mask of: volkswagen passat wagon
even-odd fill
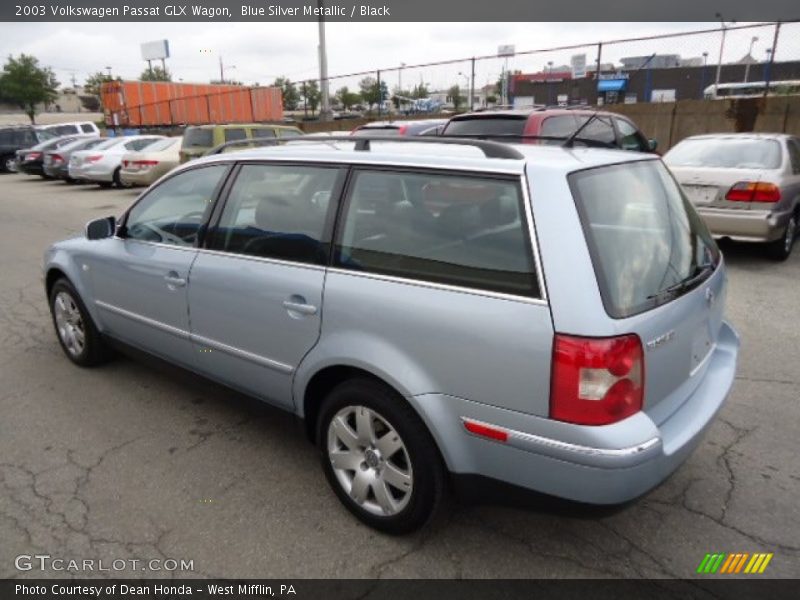
[[[733,382],[739,343],[723,316],[727,280],[723,258],[704,224],[658,156],[620,151],[505,144],[472,140],[400,141],[330,138],[316,145],[308,142],[206,157],[173,171],[143,193],[123,215],[89,222],[84,237],[54,244],[44,256],[46,289],[59,342],[70,360],[83,367],[101,363],[112,339],[143,350],[296,414],[320,450],[322,467],[333,490],[349,511],[371,526],[394,534],[421,527],[434,514],[452,481],[477,476],[587,503],[612,504],[635,498],[661,482],[688,457],[723,404]]]

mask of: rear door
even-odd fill
[[[593,266],[607,320],[600,314],[593,321],[606,329],[602,335],[634,333],[640,337],[645,354],[645,409],[658,424],[681,404],[702,378],[704,366],[719,336],[723,315],[725,289],[721,255],[700,217],[684,199],[677,184],[661,162],[649,160],[583,170],[569,176],[570,185]],[[555,312],[557,330],[563,331],[572,324]]]
[[[335,243],[334,266],[326,279],[323,344],[328,341],[357,364],[365,364],[402,381],[411,394],[439,393],[531,414],[547,415],[553,333],[550,313],[538,275],[527,206],[519,175],[463,174],[455,172],[396,170],[365,167],[353,171]]]
[[[319,339],[322,314],[322,296],[336,198],[344,177],[344,169],[334,166],[319,166],[253,163],[241,165],[228,194],[217,225],[192,266],[189,290],[192,337],[200,370],[230,386],[285,407],[292,407],[291,383],[295,368]]]

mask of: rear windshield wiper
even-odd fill
[[[666,296],[676,296],[694,287],[709,277],[715,269],[715,265],[711,263],[697,266],[693,274],[681,281],[658,292],[647,297],[648,300]]]

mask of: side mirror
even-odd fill
[[[85,228],[85,235],[88,240],[96,240],[105,239],[113,236],[116,228],[116,220],[114,216],[102,218],[93,220],[88,223]]]
[[[651,152],[655,152],[658,146],[658,144],[657,140],[653,139],[649,139],[648,141],[648,145],[649,149]]]

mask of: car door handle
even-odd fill
[[[169,272],[164,278],[168,285],[176,287],[182,287],[186,285],[186,278],[181,278],[178,274],[174,272]]]
[[[315,315],[317,312],[317,308],[316,306],[300,302],[296,302],[288,300],[282,302],[284,308],[291,312],[299,313],[305,315]]]

